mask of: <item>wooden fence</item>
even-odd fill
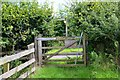
[[[29,76],[30,74],[34,72],[36,68],[36,64],[39,64],[37,65],[42,66],[43,62],[54,61],[55,60],[49,60],[48,59],[56,55],[76,55],[76,53],[72,52],[70,53],[66,53],[60,54],[58,53],[62,51],[66,48],[71,48],[71,46],[72,46],[78,42],[79,41],[75,39],[79,39],[81,37],[61,37],[49,38],[45,38],[38,36],[40,37],[35,38],[35,42],[29,45],[28,46],[28,50],[23,51],[16,54],[11,55],[3,57],[0,58],[0,66],[3,66],[4,70],[3,68],[3,72],[0,76],[0,80],[4,78],[5,78],[5,79],[10,77],[16,73],[19,72],[24,69],[29,67],[30,66],[33,68],[30,68],[30,70],[20,75],[18,78],[25,78]],[[66,42],[64,43],[66,43],[65,46],[53,47],[43,47],[42,44],[43,41],[52,41],[50,40],[55,40],[59,41],[63,40],[64,41],[69,40],[73,42],[69,42],[72,44],[70,44]],[[79,46],[79,48],[81,47],[83,48],[83,52],[81,53],[82,52],[77,52],[77,56],[78,55],[83,55],[84,66],[85,64],[86,66],[87,62],[86,46],[86,42],[85,35],[84,35],[82,40],[83,44]],[[10,69],[10,62],[17,60],[19,60],[24,57],[27,56],[29,57],[29,60],[21,64],[14,68]],[[46,49],[54,49],[57,48],[61,50],[59,50],[53,54],[44,54],[42,51]],[[43,58],[46,56],[46,57],[44,60]],[[61,60],[56,60],[55,61],[59,61]],[[70,61],[69,59],[68,61]],[[80,65],[79,63],[78,65]]]
[[[35,39],[35,48],[37,52],[37,58],[36,56],[38,64],[40,66],[41,66],[45,63],[43,62],[49,62],[53,61],[51,62],[62,61],[72,61],[70,60],[49,60],[50,58],[57,55],[57,56],[61,55],[65,55],[63,56],[68,55],[68,56],[71,55],[82,55],[83,59],[83,60],[80,61],[84,63],[84,65],[87,65],[87,57],[86,48],[87,40],[85,35],[83,35],[82,40],[82,45],[80,45],[79,48],[83,48],[83,52],[78,52],[80,51],[76,52],[72,52],[59,54],[60,52],[67,48],[73,48],[73,47],[70,47],[72,46],[78,42],[80,40],[77,40],[81,38],[79,37],[54,37],[48,38],[42,37],[40,36]],[[54,46],[51,47],[47,46],[43,46],[43,42],[45,42],[46,41],[64,41],[64,46],[56,46],[58,47]],[[53,54],[49,54],[43,53],[43,50],[49,50],[50,49],[60,49]],[[71,64],[67,64],[65,65],[64,66],[70,65],[71,67]],[[80,64],[77,64],[74,66],[78,65],[82,65]],[[79,47],[77,45],[76,47],[74,47],[74,48]],[[73,63],[72,65],[74,65]]]
[[[20,75],[22,76],[17,77],[20,78],[25,78],[29,75],[35,71],[35,65],[36,67],[35,62],[36,62],[35,59],[34,54],[35,50],[33,45],[28,45],[28,50],[23,51],[13,55],[7,56],[0,58],[0,66],[3,66],[4,70],[3,68],[3,74],[0,75],[0,80],[4,78],[5,78],[5,79],[10,77],[16,73],[28,67],[29,66],[33,67],[30,69],[31,70],[24,73]],[[18,60],[23,57],[26,56],[30,57],[29,60],[24,63],[20,64],[20,65],[12,69],[10,69],[10,62],[16,60]]]

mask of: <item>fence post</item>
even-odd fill
[[[34,48],[34,43],[30,43],[32,44],[26,45],[28,46],[28,50]],[[30,59],[35,57],[33,52],[31,55],[30,53]]]
[[[34,44],[35,50],[35,54],[36,64],[38,65],[39,64],[38,61],[39,61],[38,58],[38,46],[37,37],[35,37]]]
[[[37,47],[38,51],[38,59],[39,65],[41,68],[42,64],[42,41],[40,40],[38,40],[38,49]],[[41,36],[42,35],[37,36],[40,38]]]
[[[28,45],[26,46],[28,46],[28,50],[34,48],[34,45],[36,44],[32,43]],[[34,52],[30,54],[30,58],[29,59],[35,58],[35,54],[34,56],[35,53]],[[33,66],[34,68],[36,65],[36,61],[32,66],[31,64],[31,70]]]
[[[9,63],[5,63],[3,66],[3,73],[4,73],[10,70],[10,63],[8,62]]]
[[[86,48],[86,67],[89,63],[89,59],[88,52],[88,35],[86,34],[85,33],[86,37],[85,35],[85,40],[86,46],[85,44]]]
[[[87,57],[86,53],[87,55],[86,50],[86,34],[84,32],[83,37],[83,54],[84,58],[83,56],[84,61],[84,65],[88,66],[87,65]]]

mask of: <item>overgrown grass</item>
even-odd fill
[[[83,48],[68,48],[66,49],[65,49],[59,53],[63,54],[61,53],[63,53],[76,52],[82,52],[83,50]],[[45,54],[52,54],[58,51],[59,50],[61,49],[54,49],[49,51]]]
[[[30,77],[31,78],[118,78],[118,72],[117,71],[113,71],[110,69],[102,70],[104,69],[98,68],[94,68],[94,66],[82,67],[84,66],[76,67],[59,67],[52,66],[48,66],[41,68],[37,69],[37,70],[34,75],[33,73]]]

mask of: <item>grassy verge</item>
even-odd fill
[[[118,78],[118,72],[117,71],[113,71],[110,69],[103,70],[102,68],[95,68],[94,66],[82,67],[84,66],[76,67],[61,67],[49,66],[45,66],[47,67],[40,68],[34,73],[36,74],[31,75],[30,78]]]
[[[35,73],[36,74],[33,74],[29,77],[32,78],[118,78],[118,71],[114,66],[112,67],[111,68],[106,66],[105,68],[105,65],[101,65],[97,62],[94,63],[96,64],[92,64],[86,67],[85,66],[73,67],[65,67],[49,66],[45,66],[42,68],[38,68]],[[76,49],[66,49],[60,53],[67,52],[78,52],[78,48]],[[70,64],[64,61],[62,62],[50,62],[50,64],[62,64],[60,65],[65,64]],[[54,49],[50,51],[46,54],[50,54],[55,52],[60,49]],[[80,51],[83,51],[82,47],[81,49],[80,47]],[[74,60],[76,58],[70,58]],[[99,57],[98,60],[100,60]],[[78,63],[80,64],[79,61]],[[72,63],[74,63],[73,61]],[[81,57],[80,58],[81,60]]]

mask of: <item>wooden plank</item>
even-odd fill
[[[59,49],[64,47],[66,46],[61,46],[57,47],[42,47],[42,49]],[[75,47],[70,47],[66,49],[73,49],[78,48],[77,46]],[[80,46],[78,47],[80,48],[84,48],[83,47],[82,45]]]
[[[30,43],[32,44],[27,45],[28,49],[29,50],[33,48],[34,48],[34,43]],[[30,54],[30,59],[35,57],[34,54],[34,52]]]
[[[30,43],[32,44],[27,45],[28,49],[30,49],[34,48],[34,43]]]
[[[73,37],[47,37],[37,38],[37,40],[43,40],[41,41],[52,40],[59,40],[72,39],[79,39],[80,37],[81,36],[77,36]]]
[[[66,61],[67,62],[74,62],[76,60],[49,60],[45,61],[42,62],[64,62]],[[82,60],[77,60],[77,62],[85,62]]]
[[[30,60],[14,68],[5,73],[1,75],[0,76],[0,80],[3,78],[7,78],[11,76],[17,72],[18,72],[23,69],[30,65],[31,64],[35,62],[35,59],[34,58]]]
[[[30,54],[34,52],[34,48],[31,48],[33,49],[22,51],[24,52],[20,52],[16,54],[4,57],[0,58],[0,65],[2,65],[8,62],[18,59],[22,57]]]
[[[42,47],[42,49],[58,49],[63,47],[65,46],[60,46],[62,47]]]
[[[67,40],[69,39],[65,40],[65,46],[67,46],[72,43],[78,40]],[[77,47],[77,43],[75,44],[68,48],[76,48]]]
[[[37,38],[37,40],[46,41],[52,40],[56,40],[58,38]]]
[[[85,39],[86,37],[84,33],[83,36],[83,53],[84,57],[83,55],[84,59],[83,57],[84,61],[84,65],[86,65],[87,61],[86,63],[86,44]]]
[[[26,72],[20,76],[19,77],[17,80],[19,80],[19,78],[26,78],[32,73],[35,71],[35,67],[34,66],[31,70]]]
[[[38,59],[38,45],[37,38],[36,36],[34,41],[35,49],[35,54],[36,64],[38,65],[39,60]]]
[[[70,39],[73,40],[81,38],[79,37],[50,37],[52,38],[48,37],[50,38],[46,37],[41,37],[43,38],[37,38],[37,40],[45,41],[54,40],[63,40]]]
[[[88,36],[89,35],[85,34],[86,36],[85,37],[85,41],[86,53],[86,66],[87,66],[89,62],[88,49]]]
[[[39,64],[40,68],[42,64],[42,41],[40,39],[38,42],[38,54]]]
[[[32,49],[33,47],[34,49],[34,43],[32,43],[28,45],[28,50]],[[34,52],[32,53],[31,53],[29,57],[31,57],[29,59],[35,58]],[[34,61],[36,62],[31,65],[30,64],[30,68],[37,66],[36,61]]]
[[[79,52],[73,52],[69,53],[61,53],[53,56],[64,55],[83,55],[82,51],[81,53]],[[43,56],[49,56],[54,54],[43,54]]]

